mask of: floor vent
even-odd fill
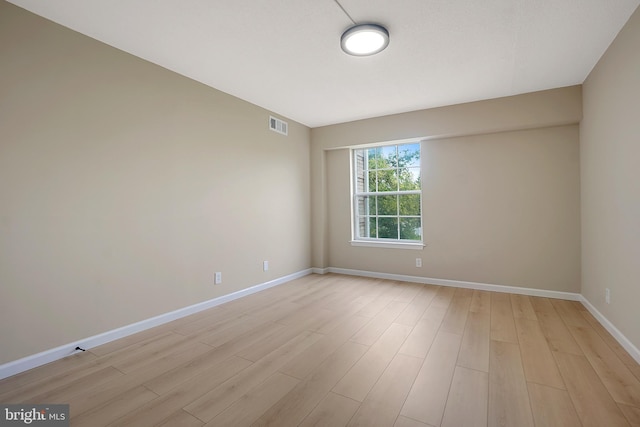
[[[288,135],[288,123],[272,116],[270,116],[269,121],[269,125],[270,129],[276,132],[284,135]]]

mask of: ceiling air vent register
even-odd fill
[[[288,135],[288,123],[282,120],[276,118],[270,115],[269,120],[269,127],[271,130],[284,135]]]

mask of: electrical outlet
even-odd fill
[[[222,273],[220,272],[216,272],[214,278],[214,284],[221,284],[222,282]]]
[[[265,272],[269,270],[269,262],[267,261],[263,261],[263,271],[265,271]]]
[[[605,302],[608,304],[610,304],[610,288],[605,288]]]
[[[416,258],[416,267],[422,267],[422,259],[420,258]]]

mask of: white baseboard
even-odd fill
[[[78,352],[75,347],[89,349],[133,334],[225,303],[290,281],[308,275],[312,273],[312,269],[307,269],[292,274],[209,300],[166,313],[119,328],[32,355],[0,365],[0,380],[19,373],[65,357]]]
[[[329,267],[325,268],[312,268],[304,270],[232,293],[157,316],[100,334],[0,365],[0,380],[19,373],[65,357],[77,352],[76,347],[87,349],[101,345],[109,342],[222,304],[290,281],[313,273],[318,274],[332,273],[437,285],[543,297],[578,301],[582,302],[591,313],[639,364],[640,362],[640,350],[636,347],[605,317],[585,298],[581,294],[501,285],[403,275]]]
[[[445,279],[429,278],[424,277],[375,272],[338,268],[330,267],[323,269],[327,272],[341,274],[385,279],[427,284],[464,288],[506,293],[510,293],[559,299],[578,301],[582,300],[582,294],[557,291],[492,284]]]
[[[580,300],[588,310],[618,342],[633,358],[637,362],[640,364],[640,350],[629,340],[603,315],[582,295]]]

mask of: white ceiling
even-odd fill
[[[382,53],[369,57],[351,57],[340,51],[340,36],[352,23],[333,0],[67,0],[63,1],[9,0],[14,4],[115,47],[309,126],[313,127],[402,112],[581,84],[639,4],[639,0],[341,0],[342,7],[357,21],[383,24],[390,32],[390,46]]]

